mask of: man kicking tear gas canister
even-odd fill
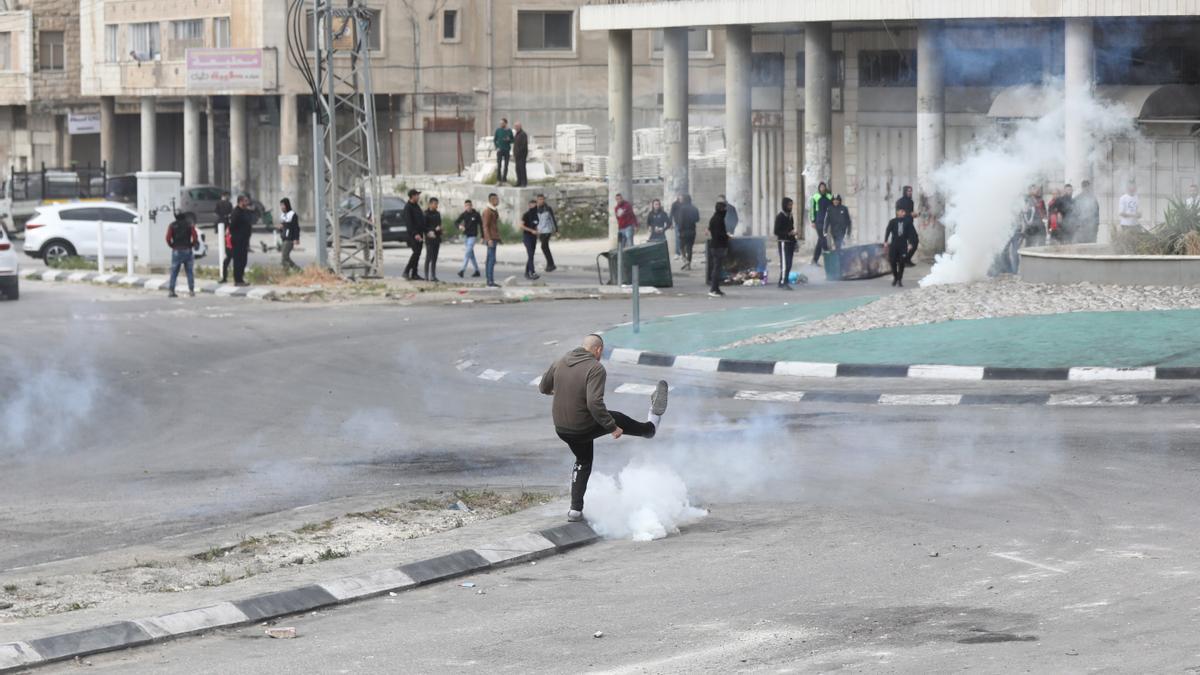
[[[567,520],[574,523],[583,520],[584,496],[592,468],[595,440],[609,434],[615,439],[628,435],[646,438],[654,438],[667,406],[668,388],[666,381],[660,381],[651,396],[647,422],[637,421],[622,413],[608,410],[604,401],[607,373],[601,361],[604,344],[600,336],[591,334],[584,339],[581,346],[572,350],[556,361],[542,377],[539,386],[541,393],[553,396],[552,413],[557,435],[569,446],[575,457],[571,486],[571,502]]]

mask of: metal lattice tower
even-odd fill
[[[329,266],[339,275],[354,277],[382,277],[382,245],[381,234],[382,194],[379,178],[374,96],[370,70],[369,37],[373,28],[368,8],[349,0],[341,7],[334,8],[334,0],[312,0],[316,67],[315,80],[317,94],[314,98],[318,125],[314,129],[314,163],[318,213],[324,215],[333,246],[333,259]]]

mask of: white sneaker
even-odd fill
[[[669,389],[668,384],[665,380],[660,380],[657,384],[655,390],[651,395],[651,414],[659,416],[664,414],[667,408],[668,402],[668,393]]]
[[[577,510],[568,510],[567,519],[568,522],[581,522],[584,520],[582,512]]]

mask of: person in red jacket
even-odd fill
[[[616,201],[616,205],[614,211],[617,219],[619,231],[619,245],[623,248],[627,246],[632,246],[634,242],[634,232],[637,226],[638,222],[633,205],[629,202],[625,200],[622,194],[619,193],[615,195]]]

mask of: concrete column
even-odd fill
[[[230,154],[230,174],[231,190],[235,195],[244,193],[248,188],[248,164],[247,157],[248,153],[246,129],[246,101],[244,96],[229,96]]]
[[[156,102],[155,97],[146,97],[141,99],[140,120],[141,124],[140,135],[141,158],[140,171],[156,171],[156,139],[157,135]]]
[[[296,94],[283,94],[280,98],[280,153],[283,157],[280,166],[280,197],[290,197],[295,209],[298,202],[300,188],[300,169],[299,165],[300,141],[298,98]],[[294,156],[296,164],[290,162]]]
[[[184,165],[184,173],[183,177],[184,185],[197,185],[203,182],[201,174],[201,147],[200,108],[199,101],[193,97],[185,97],[183,103]]]
[[[64,115],[59,118],[59,123],[56,130],[58,136],[60,152],[59,166],[70,167],[73,157],[73,137],[70,133],[68,116]]]
[[[214,184],[218,183],[218,173],[216,169],[216,145],[215,118],[213,102],[211,97],[207,97],[205,104],[206,111],[205,116],[206,131],[207,175],[207,182]]]
[[[820,181],[829,184],[833,193],[837,193],[844,188],[832,176],[832,31],[830,23],[821,22],[804,24],[805,48],[804,171],[807,191],[814,193]],[[807,204],[808,195],[802,195],[797,204]]]
[[[751,101],[752,43],[750,26],[727,26],[726,31],[726,136],[727,150],[725,199],[736,208],[739,214],[739,229],[751,230],[755,221],[752,190],[753,135],[751,113]]]
[[[105,96],[100,98],[100,122],[101,126],[100,143],[100,161],[105,164],[109,173],[114,173],[114,165],[116,138],[115,100],[114,97]]]
[[[940,220],[942,205],[932,178],[934,172],[941,166],[945,156],[945,93],[943,56],[940,40],[941,31],[938,23],[925,21],[918,24],[917,49],[917,183],[914,189],[914,206],[921,215],[919,220],[922,257],[928,259],[945,249],[945,232]]]
[[[1065,22],[1065,98],[1064,109],[1067,122],[1065,129],[1065,181],[1073,184],[1078,191],[1081,181],[1092,179],[1092,167],[1089,158],[1089,145],[1086,124],[1080,123],[1081,117],[1080,107],[1082,101],[1091,96],[1094,86],[1094,52],[1093,23],[1091,18],[1067,18]]]
[[[608,84],[609,90],[609,147],[608,172],[609,201],[607,207],[609,215],[609,239],[614,246],[617,240],[618,230],[614,212],[615,195],[620,192],[629,201],[633,202],[632,161],[633,144],[632,125],[633,119],[632,30],[609,30]]]
[[[688,153],[689,108],[688,103],[688,28],[669,28],[664,30],[663,55],[663,133],[665,149],[664,205],[672,204],[677,194],[689,192]]]

